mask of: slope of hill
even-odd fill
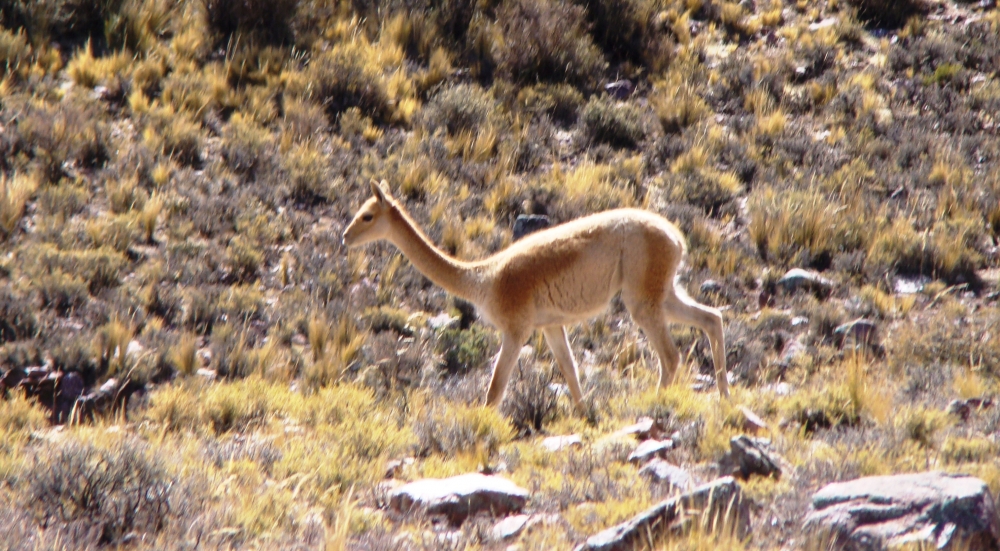
[[[658,501],[667,491],[649,484],[626,459],[635,442],[614,432],[646,415],[675,439],[668,458],[706,482],[717,476],[731,438],[748,430],[744,405],[768,423],[762,434],[787,461],[785,477],[747,479],[742,488],[757,504],[749,542],[697,532],[660,543],[665,548],[793,548],[811,495],[826,483],[869,475],[939,469],[974,474],[999,491],[997,392],[1000,318],[996,287],[1000,264],[1000,15],[993,2],[912,1],[526,0],[242,0],[0,0],[0,372],[0,524],[7,535],[0,548],[457,548],[506,548],[490,536],[494,520],[478,516],[457,529],[420,515],[399,515],[386,505],[396,482],[480,471],[497,472],[529,490],[528,511],[542,519],[516,541],[525,549],[570,547]],[[531,340],[500,411],[480,409],[498,337],[469,308],[433,286],[388,244],[344,250],[340,232],[375,180],[384,178],[435,242],[460,258],[476,258],[507,246],[518,214],[545,214],[556,223],[619,205],[663,213],[685,231],[691,247],[681,279],[695,299],[723,308],[734,401],[724,403],[701,375],[712,372],[708,343],[689,327],[671,328],[685,361],[677,386],[656,390],[656,356],[617,300],[607,314],[569,331],[588,395],[586,412],[575,412],[540,335]],[[579,434],[581,445],[552,453],[539,444],[545,436]],[[780,279],[793,267],[819,275],[819,283]],[[945,410],[954,399],[972,400],[958,417]]]

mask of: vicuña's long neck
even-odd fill
[[[452,294],[465,299],[474,301],[479,295],[480,280],[477,273],[468,263],[455,259],[436,247],[401,207],[397,206],[390,211],[393,233],[388,239],[398,247],[416,268],[433,282]]]

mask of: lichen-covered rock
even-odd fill
[[[627,521],[603,531],[589,538],[576,551],[626,551],[643,547],[650,537],[659,538],[669,533],[680,532],[688,528],[693,519],[707,530],[731,532],[738,538],[744,538],[749,528],[749,500],[744,500],[739,484],[731,477],[724,477],[698,487],[688,493],[665,500]]]
[[[460,525],[467,517],[483,512],[498,516],[521,512],[529,497],[529,493],[512,482],[502,477],[472,473],[444,479],[423,479],[405,485],[390,492],[390,507],[396,511],[404,514],[419,511],[432,515],[445,515],[453,525]]]
[[[810,540],[825,541],[823,548],[850,551],[892,548],[903,545],[929,545],[938,549],[991,550],[1000,548],[1000,523],[992,496],[985,482],[975,477],[939,472],[922,473],[864,478],[828,485],[813,495],[813,511],[804,520],[804,528]]]

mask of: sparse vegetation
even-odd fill
[[[764,418],[772,445],[796,468],[796,476],[744,484],[761,508],[747,542],[718,541],[696,531],[665,543],[666,548],[791,547],[809,495],[824,483],[862,475],[935,469],[975,473],[1000,492],[997,406],[973,408],[966,419],[945,412],[951,399],[997,401],[1000,246],[1000,12],[991,2],[578,0],[323,2],[308,0],[0,0],[0,375],[52,372],[49,389],[0,388],[0,548],[428,548],[573,548],[592,532],[627,518],[662,497],[626,460],[634,439],[608,435],[648,415],[676,441],[669,459],[707,477],[744,424],[740,404]],[[435,243],[467,260],[507,247],[518,214],[546,214],[554,224],[611,207],[643,207],[673,219],[689,241],[681,282],[696,299],[723,308],[735,403],[698,390],[712,363],[702,335],[672,327],[683,360],[675,387],[655,390],[656,357],[618,301],[603,318],[569,329],[587,394],[584,411],[574,410],[540,336],[530,340],[500,410],[479,408],[499,344],[495,330],[422,277],[390,245],[345,251],[340,232],[372,180],[385,178]],[[457,530],[388,511],[382,481],[389,461],[406,459],[390,475],[399,480],[493,470],[532,491],[528,511],[545,517],[512,542],[494,543],[487,519],[475,519]],[[101,415],[57,393],[55,380],[92,401],[97,389],[142,389]],[[779,280],[791,267],[818,271],[827,287],[802,290]],[[581,446],[550,453],[539,445],[542,437],[579,434]]]

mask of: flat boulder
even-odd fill
[[[686,491],[690,489],[694,486],[694,479],[688,471],[682,468],[672,464],[664,459],[659,458],[655,458],[644,465],[639,471],[639,475],[645,477],[655,484],[665,486],[670,490]]]
[[[578,547],[576,551],[626,551],[645,548],[651,537],[654,541],[673,533],[681,533],[690,528],[693,522],[697,522],[704,530],[730,532],[738,538],[746,537],[750,524],[749,501],[743,497],[739,484],[731,477],[724,477],[707,484],[701,485],[689,492],[663,501],[627,521],[598,533]]]
[[[455,526],[459,525],[470,516],[485,512],[499,517],[522,512],[529,496],[528,492],[505,478],[477,473],[471,473],[443,479],[424,479],[409,483],[393,490],[389,496],[389,504],[392,509],[403,514],[420,511],[430,515],[443,515]]]
[[[652,459],[659,457],[665,457],[666,453],[675,447],[672,440],[668,438],[663,440],[658,440],[652,439],[641,442],[629,456],[627,462],[638,464],[644,464]]]
[[[810,540],[827,542],[822,548],[848,551],[892,548],[908,545],[930,546],[938,549],[991,550],[1000,548],[1000,522],[989,488],[983,480],[971,476],[938,472],[869,477],[828,485],[813,495],[813,511],[806,516],[803,526]]]

